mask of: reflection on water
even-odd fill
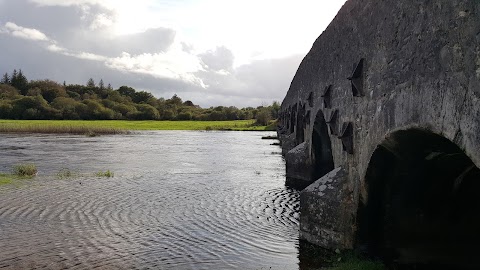
[[[26,181],[21,185],[5,185],[0,187],[0,268],[91,269],[126,269],[139,268],[168,269],[277,269],[298,269],[298,192],[284,188],[285,170],[279,147],[270,145],[271,141],[259,139],[266,133],[248,132],[218,132],[162,131],[120,136],[106,136],[91,138],[78,136],[28,135],[0,135],[0,172],[6,172],[16,163],[35,162],[40,174],[34,181]],[[66,167],[82,176],[66,179],[58,179],[55,174]],[[115,173],[114,178],[98,178],[91,176],[97,171],[109,169]]]

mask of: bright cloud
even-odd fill
[[[36,29],[31,28],[27,28],[19,26],[12,22],[7,22],[5,25],[6,32],[16,37],[22,38],[25,39],[43,41],[47,41],[49,40],[47,36],[43,33]]]
[[[193,73],[203,70],[200,60],[197,56],[187,53],[180,48],[173,48],[167,53],[153,53],[155,54],[146,53],[138,55],[131,55],[125,52],[119,57],[109,59],[106,61],[106,65],[111,68],[126,72],[131,72],[147,74],[157,77],[179,80],[200,86],[201,87],[206,87],[201,79],[197,78]]]
[[[113,25],[114,23],[113,19],[108,16],[107,14],[101,13],[102,14],[98,14],[90,25],[90,29],[93,30],[99,29],[100,28],[109,27]]]

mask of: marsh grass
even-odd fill
[[[151,120],[143,121],[111,120],[32,120],[0,120],[0,133],[54,133],[77,134],[90,136],[94,136],[108,134],[127,134],[133,130],[224,130],[247,131],[265,131],[267,126],[255,126],[253,120],[217,121],[155,121]]]
[[[95,174],[95,176],[100,177],[108,177],[106,178],[114,177],[114,173],[112,171],[108,170],[106,171],[100,171]]]
[[[35,164],[18,164],[20,165],[15,165],[13,168],[13,174],[22,177],[31,177],[35,176],[38,172]]]
[[[48,122],[37,123],[30,121],[13,120],[6,122],[3,119],[0,123],[0,133],[34,133],[57,134],[68,134],[85,135],[90,137],[99,135],[116,134],[125,134],[129,131],[113,127],[90,126],[88,125],[70,125],[56,121]]]
[[[57,178],[61,179],[65,179],[79,176],[79,174],[74,172],[67,168],[63,168],[65,169],[62,169],[56,174]]]
[[[5,174],[0,174],[0,185],[11,184],[13,181],[13,177],[11,175]]]

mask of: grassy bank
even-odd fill
[[[119,134],[124,133],[129,130],[237,130],[241,131],[246,130],[255,130],[260,131],[267,130],[267,126],[253,126],[254,120],[220,121],[155,121],[151,120],[143,121],[113,120],[98,120],[94,121],[82,120],[0,120],[0,133],[59,133],[82,134]]]
[[[38,172],[36,166],[33,164],[19,164],[12,167],[12,173],[9,174],[5,173],[0,173],[0,185],[10,184],[14,182],[15,180],[24,179],[29,179],[35,176]]]

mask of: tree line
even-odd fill
[[[0,82],[0,119],[38,119],[89,120],[208,120],[212,121],[227,120],[241,120],[256,119],[259,125],[267,125],[269,121],[278,117],[280,107],[277,101],[268,106],[240,108],[232,106],[221,106],[206,108],[202,108],[189,100],[185,101],[175,94],[169,99],[154,97],[151,93],[144,91],[138,91],[128,86],[122,86],[114,90],[109,83],[106,87],[102,79],[97,84],[91,77],[85,85],[60,83],[48,79],[42,80],[28,80],[21,70],[14,70],[11,74],[5,73]]]

